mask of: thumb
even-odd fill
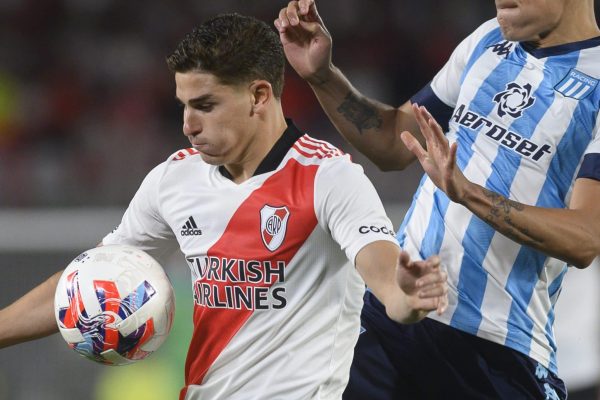
[[[406,251],[402,250],[400,253],[398,260],[398,267],[403,268],[410,268],[410,257],[408,253]]]

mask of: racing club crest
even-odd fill
[[[289,210],[286,206],[274,207],[265,204],[260,211],[261,223],[261,234],[263,242],[268,249],[272,252],[278,249],[283,242],[286,234],[287,224],[290,214]]]

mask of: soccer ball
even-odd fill
[[[109,245],[95,248],[82,253],[69,264],[60,278],[55,295],[55,317],[62,336],[70,347],[81,355],[98,362],[110,365],[122,365],[131,363],[144,358],[158,349],[168,336],[174,315],[174,293],[169,280],[159,263],[146,253],[133,247],[122,245]]]

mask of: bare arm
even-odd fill
[[[509,199],[473,183],[466,184],[464,193],[459,201],[475,214],[487,222],[498,231],[517,242],[527,245],[566,262],[578,268],[584,268],[590,265],[596,256],[600,255],[600,205],[598,201],[600,194],[600,182],[589,179],[578,179],[575,184],[571,202],[570,209],[543,208],[525,205]]]
[[[57,332],[58,328],[54,314],[54,297],[57,285],[62,272],[60,271],[19,299],[12,304],[0,311],[0,348],[6,347],[19,343],[44,337]]]
[[[424,150],[408,132],[403,132],[402,137],[406,144],[415,154],[428,175],[437,186],[446,193],[451,200],[463,205],[502,234],[519,243],[527,245],[579,268],[586,268],[600,252],[600,182],[590,179],[578,179],[575,183],[570,202],[569,209],[547,208],[525,205],[502,196],[468,180],[456,165],[457,143],[450,146],[440,127],[424,108],[414,107],[415,114],[427,141],[428,151]]]
[[[405,130],[409,130],[417,135],[419,131],[409,102],[397,108],[377,102],[364,96],[354,88],[341,71],[332,64],[331,57],[332,42],[331,37],[317,11],[314,0],[290,1],[287,7],[281,10],[275,24],[280,33],[286,56],[292,66],[310,85],[327,115],[343,137],[378,166],[381,170],[403,169],[415,159],[414,155],[406,148],[400,138],[400,133]]]
[[[440,269],[440,259],[436,256],[424,261],[411,262],[407,253],[402,251],[395,245],[386,241],[376,241],[366,246],[360,250],[356,257],[356,267],[367,285],[384,305],[388,316],[393,320],[400,323],[411,323],[419,321],[431,311],[437,310],[440,314],[444,311],[447,305],[447,274]]]

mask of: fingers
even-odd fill
[[[291,26],[295,26],[299,24],[300,20],[300,10],[298,1],[290,1],[286,9],[286,15]]]
[[[428,143],[428,148],[430,142],[434,142],[436,144],[445,144],[447,147],[447,140],[441,127],[433,117],[424,106],[420,106],[416,103],[412,103],[412,107],[415,117],[423,135]]]
[[[447,294],[443,296],[442,295],[439,299],[438,297],[438,306],[436,310],[437,314],[439,315],[443,314],[446,310],[448,306],[448,298]]]
[[[417,269],[419,273],[425,274],[432,273],[438,273],[441,269],[441,261],[438,255],[434,255],[424,260],[417,260],[412,263],[414,269]],[[426,280],[423,284],[429,283]]]
[[[282,34],[285,30],[285,29],[292,25],[292,22],[290,18],[295,19],[293,20],[298,21],[298,16],[297,12],[298,8],[298,4],[297,1],[291,1],[287,7],[281,9],[279,13],[278,18],[275,22],[275,25]]]
[[[281,9],[277,18],[274,22],[274,24],[280,33],[284,33],[289,27],[295,27],[299,25],[304,25],[303,23],[307,22],[311,23],[316,22],[325,29],[316,8],[314,0],[293,0],[288,3],[287,7]],[[310,25],[312,32],[315,28]]]
[[[421,145],[415,137],[408,131],[401,132],[401,139],[405,145],[420,161],[424,159],[427,155],[426,151]]]
[[[421,298],[428,298],[437,297],[441,296],[446,295],[448,290],[447,284],[444,279],[443,281],[434,282],[430,283],[423,287],[419,289],[418,296]]]
[[[298,3],[299,5],[300,15],[307,15],[311,9],[311,5],[314,9],[315,5],[314,0],[299,0]]]
[[[459,143],[455,142],[450,146],[450,165],[456,165],[457,161],[457,154],[458,144]]]
[[[418,292],[418,299],[415,304],[415,308],[425,311],[435,311],[439,315],[444,313],[448,306],[448,287],[446,281],[443,282],[431,283]]]
[[[411,108],[412,106],[413,113],[421,131],[428,144],[432,137],[431,133],[426,117],[423,112],[424,108],[420,106],[416,103],[412,103]]]
[[[314,6],[314,0],[301,0],[297,1],[295,0],[288,3],[287,7],[281,9],[279,13],[278,18],[275,22],[276,26],[281,26],[282,28],[286,28],[290,26],[297,26],[300,22],[301,18],[307,16]],[[314,10],[316,11],[316,7]]]
[[[431,263],[432,272],[421,278],[416,283],[416,285],[419,289],[418,296],[422,299],[429,299],[435,301],[435,307],[426,309],[433,312],[434,308],[439,316],[446,310],[448,304],[448,295],[447,273],[444,267],[441,265],[439,257],[433,256],[428,259]]]
[[[447,305],[445,302],[445,297],[437,297],[431,298],[419,299],[413,306],[416,310],[429,312],[430,311],[434,311],[443,313],[447,307]]]
[[[447,277],[447,273],[443,270],[437,267],[435,269],[425,275],[421,277],[416,281],[415,285],[419,290],[419,292],[425,292],[433,288],[437,288],[439,284],[446,285]]]

